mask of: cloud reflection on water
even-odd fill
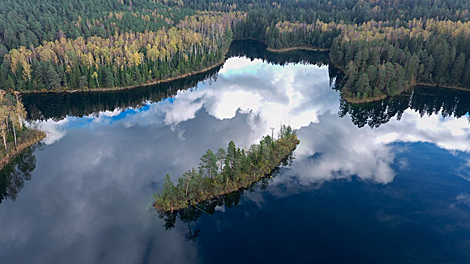
[[[216,82],[199,84],[197,88],[179,92],[172,98],[136,109],[128,109],[99,113],[81,118],[69,117],[57,122],[50,120],[40,123],[49,133],[45,150],[38,158],[38,166],[32,178],[34,185],[26,185],[14,206],[7,200],[0,209],[0,221],[2,225],[0,244],[11,244],[11,255],[1,251],[5,259],[17,259],[22,256],[25,263],[34,263],[37,256],[45,255],[43,260],[50,263],[73,262],[131,263],[144,262],[142,255],[150,262],[177,263],[194,262],[197,258],[197,250],[193,244],[185,243],[183,236],[163,231],[159,220],[142,213],[151,196],[161,184],[163,176],[169,171],[174,178],[191,167],[197,167],[199,158],[207,148],[217,149],[232,139],[241,147],[247,147],[282,124],[289,124],[297,129],[301,143],[296,151],[296,158],[292,166],[273,179],[267,190],[278,196],[285,196],[297,191],[299,185],[309,186],[336,179],[350,179],[351,175],[381,184],[391,183],[395,175],[392,165],[397,151],[391,144],[398,141],[413,142],[421,141],[433,143],[450,151],[469,151],[469,130],[467,120],[450,118],[443,119],[438,116],[422,117],[410,110],[405,111],[401,121],[393,120],[377,129],[357,128],[348,117],[340,118],[337,113],[339,108],[339,94],[330,88],[327,68],[310,65],[287,65],[283,67],[235,57],[227,61]],[[260,206],[264,203],[263,197],[255,193],[246,195]],[[186,232],[177,228],[175,232]]]
[[[257,59],[251,61],[245,58],[230,58],[225,64],[216,82],[198,84],[197,88],[178,92],[173,98],[148,105],[146,109],[130,114],[119,120],[112,119],[118,115],[122,115],[121,111],[99,113],[98,117],[88,116],[95,123],[108,124],[117,120],[126,128],[137,126],[170,126],[181,142],[186,139],[184,122],[195,119],[199,111],[204,111],[219,120],[231,120],[238,114],[244,116],[247,124],[251,129],[238,144],[246,147],[258,141],[262,135],[270,133],[272,127],[278,128],[281,123],[290,125],[298,131],[301,143],[296,152],[296,162],[288,174],[298,176],[299,184],[306,185],[334,179],[345,178],[355,175],[362,179],[384,184],[391,182],[395,174],[391,166],[394,161],[394,151],[390,144],[396,142],[430,142],[449,151],[470,151],[468,121],[449,117],[445,119],[435,115],[422,117],[412,110],[406,110],[401,120],[392,119],[389,123],[376,129],[358,128],[354,126],[348,116],[340,119],[337,114],[339,103],[338,93],[329,87],[327,67],[319,67],[312,65],[269,65]],[[70,122],[66,119],[57,123],[49,121],[43,123],[43,127],[52,133],[46,144],[55,142],[66,133],[66,127],[75,122],[85,122],[77,120]],[[274,181],[282,181],[283,177]],[[229,129],[237,130],[236,126]]]
[[[148,184],[156,181],[162,172],[157,169],[168,170],[172,155],[165,155],[165,149],[158,149],[158,138],[162,137],[171,142],[171,132],[168,128],[155,137],[152,127],[139,131],[141,136],[147,139],[147,144],[142,145],[141,137],[130,137],[135,131],[125,128],[120,121],[106,125],[70,118],[70,124],[61,121],[60,126],[68,127],[66,137],[45,148],[37,157],[37,166],[33,173],[31,184],[27,184],[15,202],[5,200],[0,207],[0,239],[2,263],[177,263],[197,263],[197,250],[193,244],[186,242],[183,235],[186,231],[184,226],[177,226],[173,232],[166,232],[162,227],[162,222],[148,206],[152,195],[157,190]],[[158,159],[163,161],[157,164],[151,160]]]

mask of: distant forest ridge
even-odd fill
[[[193,73],[221,63],[232,40],[251,39],[265,43],[271,49],[282,49],[296,47],[306,47],[330,50],[331,63],[345,74],[335,85],[346,99],[358,102],[374,100],[401,93],[417,83],[466,88],[470,88],[470,46],[469,1],[409,0],[384,1],[328,0],[269,1],[253,0],[249,1],[241,0],[214,1],[208,0],[158,0],[154,1],[136,0],[27,0],[21,1],[5,0],[0,3],[0,89],[24,92],[67,91],[138,86]]]

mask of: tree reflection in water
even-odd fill
[[[360,128],[366,125],[372,128],[377,127],[388,122],[395,116],[399,121],[403,113],[409,108],[418,112],[421,116],[428,115],[428,116],[441,114],[444,118],[450,116],[457,118],[465,117],[470,111],[470,92],[468,91],[449,89],[434,87],[422,87],[417,87],[412,91],[404,94],[389,98],[376,102],[361,104],[351,104],[342,99],[339,111],[340,118],[349,114],[353,123]]]
[[[10,199],[15,201],[19,193],[24,186],[25,182],[31,180],[31,172],[35,169],[36,165],[36,158],[34,154],[35,149],[41,145],[37,144],[35,146],[28,148],[18,155],[1,170],[0,171],[0,203],[6,199]]]

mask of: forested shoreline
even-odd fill
[[[10,94],[0,89],[0,137],[2,141],[0,149],[0,169],[19,153],[25,149],[37,143],[45,137],[45,133],[36,129],[26,127],[24,122],[27,114],[20,98],[19,92],[15,92],[14,94]]]
[[[276,1],[206,0],[195,1],[181,0],[159,0],[155,1],[135,0],[75,0],[51,1],[26,0],[21,6],[14,0],[0,2],[0,88],[7,91],[34,92],[63,92],[118,89],[142,86],[193,74],[223,62],[229,45],[233,40],[252,39],[266,44],[270,50],[288,50],[295,48],[329,50],[332,64],[344,72],[344,78],[338,79],[335,85],[345,99],[354,102],[371,101],[400,93],[409,89],[416,83],[465,88],[470,88],[470,45],[469,2],[461,0],[399,0],[395,1],[357,0]]]
[[[233,23],[237,18],[237,14],[227,14],[221,15],[202,14],[195,16],[187,17],[176,26],[167,30],[149,31],[142,33],[123,33],[105,38],[94,36],[87,39],[80,37],[74,40],[63,38],[55,41],[45,42],[41,46],[30,49],[22,46],[18,49],[12,49],[4,56],[5,60],[3,65],[8,64],[10,71],[6,84],[6,88],[22,91],[72,91],[105,87],[110,88],[136,86],[157,80],[169,79],[190,73],[194,73],[222,62],[231,40],[231,35],[227,30],[228,24]]]
[[[220,148],[216,153],[208,149],[202,157],[198,172],[194,168],[188,171],[178,178],[176,186],[172,182],[169,174],[167,174],[164,180],[163,187],[158,194],[154,195],[154,207],[159,210],[167,212],[183,209],[191,205],[195,205],[201,202],[248,187],[253,183],[268,175],[287,158],[288,158],[300,142],[297,138],[295,131],[289,126],[284,125],[279,132],[278,139],[274,140],[272,136],[267,135],[263,137],[259,144],[253,144],[248,150],[237,148],[232,140],[229,143],[227,149]]]

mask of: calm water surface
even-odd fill
[[[0,263],[334,263],[468,263],[470,259],[470,127],[465,102],[468,94],[455,92],[447,99],[436,90],[423,88],[394,99],[364,106],[346,105],[331,85],[331,69],[318,61],[298,63],[299,59],[274,59],[258,55],[264,60],[245,54],[249,57],[232,57],[218,70],[183,82],[118,93],[55,95],[24,99],[31,114],[31,120],[49,133],[43,145],[22,156],[15,167],[2,171],[0,215]],[[173,228],[164,228],[165,222],[151,207],[152,196],[161,187],[164,174],[169,173],[174,179],[190,168],[198,166],[199,158],[209,148],[215,150],[233,140],[239,147],[248,147],[282,124],[289,124],[297,130],[300,141],[292,166],[282,167],[274,177],[237,196],[234,202],[212,208],[211,215],[203,213],[187,218],[177,218]]]

